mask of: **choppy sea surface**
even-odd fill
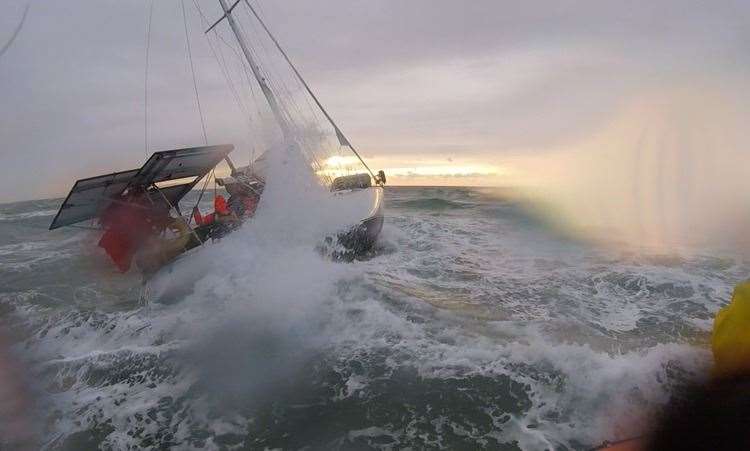
[[[707,343],[714,313],[728,301],[733,285],[746,277],[750,266],[740,259],[726,255],[664,254],[595,247],[567,237],[537,220],[523,204],[499,190],[460,188],[387,188],[386,223],[375,251],[351,263],[334,263],[318,250],[315,242],[285,241],[287,234],[252,222],[218,245],[190,256],[189,268],[176,267],[162,275],[162,283],[180,287],[164,300],[152,300],[154,287],[143,287],[137,274],[118,275],[88,229],[46,230],[61,200],[34,201],[0,205],[0,376],[14,407],[0,412],[6,431],[3,449],[21,445],[26,430],[43,449],[87,450],[96,449],[467,449],[584,450],[604,441],[634,435],[681,385],[704,378],[712,361]]]

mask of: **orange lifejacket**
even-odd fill
[[[214,198],[214,208],[215,212],[204,216],[202,215],[196,206],[193,210],[193,217],[195,218],[196,224],[201,225],[205,225],[213,223],[216,219],[217,215],[221,216],[225,216],[231,213],[228,207],[227,200],[221,195],[219,195]]]
[[[231,214],[226,200],[222,195],[219,195],[214,198],[214,209],[216,214],[222,215],[226,215]]]
[[[192,213],[194,218],[197,225],[204,225],[212,223],[214,218],[213,219],[214,213],[204,216],[199,211],[198,207],[194,207],[193,211]]]

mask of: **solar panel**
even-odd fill
[[[231,145],[218,145],[163,151],[154,153],[140,170],[133,182],[134,185],[149,186],[154,183],[192,177],[203,177],[235,148]]]
[[[111,204],[113,198],[117,198],[134,178],[139,170],[135,169],[79,180],[75,183],[50,226],[50,230],[69,225],[96,217],[106,207]]]
[[[140,186],[147,188],[156,183],[185,178],[195,177],[194,182],[160,189],[161,193],[149,193],[155,204],[164,207],[164,195],[173,206],[203,177],[234,149],[234,145],[216,145],[155,152],[142,168],[78,180],[75,184],[60,208],[50,227],[50,230],[98,217],[100,213],[119,197],[130,186]]]

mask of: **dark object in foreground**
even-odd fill
[[[750,376],[715,379],[704,385],[693,386],[680,393],[665,409],[653,430],[642,436],[605,444],[592,450],[615,451],[737,451],[750,449],[750,432],[747,427],[750,422]]]
[[[685,451],[696,450],[734,451],[750,449],[750,431],[747,426],[750,422],[750,377],[743,376],[732,378],[714,380],[705,385],[690,388],[667,408],[645,449],[650,450],[681,450]]]

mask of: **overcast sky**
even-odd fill
[[[349,137],[378,166],[397,171],[412,168],[416,179],[422,167],[438,182],[442,170],[466,167],[466,173],[451,177],[486,184],[507,184],[502,168],[520,159],[537,157],[596,133],[629,107],[633,99],[676,86],[710,87],[730,92],[746,89],[750,58],[750,2],[679,0],[647,1],[357,0],[259,0],[262,15]],[[33,0],[23,29],[0,61],[0,201],[63,195],[77,178],[140,166],[146,154],[144,147],[144,72],[147,1],[81,0]],[[150,90],[150,151],[202,144],[185,49],[183,24],[179,0],[155,0],[151,43]],[[247,149],[249,133],[203,37],[201,21],[191,0],[185,0],[200,90],[210,142],[232,142]],[[4,0],[0,22],[0,46],[8,40],[21,17],[26,1]],[[216,0],[197,0],[205,14],[213,19],[219,16]]]

